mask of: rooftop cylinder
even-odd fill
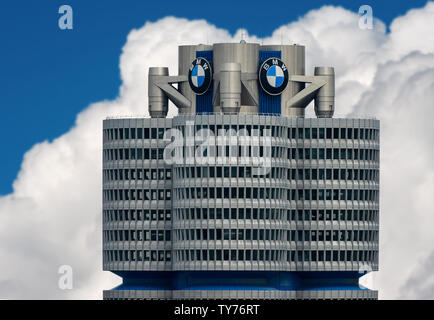
[[[159,87],[153,83],[152,78],[155,76],[169,76],[169,71],[167,67],[152,67],[149,69],[148,80],[148,95],[149,113],[152,118],[166,118],[168,111],[168,98],[166,94]]]
[[[331,118],[334,113],[335,87],[335,82],[334,67],[315,67],[314,74],[316,76],[323,76],[328,78],[327,82],[324,86],[320,88],[315,98],[315,113],[318,118]]]
[[[223,113],[239,113],[241,105],[241,68],[240,64],[236,63],[224,63],[221,68],[220,75],[220,106]]]

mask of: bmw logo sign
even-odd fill
[[[191,88],[197,95],[201,95],[207,92],[207,91],[210,86],[212,79],[212,71],[210,63],[206,59],[202,58],[196,58],[192,63],[189,70],[188,79]]]
[[[280,59],[272,57],[264,61],[260,68],[259,73],[259,81],[262,88],[265,92],[271,95],[278,95],[282,93],[286,87],[288,82],[288,71],[286,65]]]

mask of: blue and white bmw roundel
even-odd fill
[[[284,73],[281,67],[274,65],[272,66],[271,66],[267,72],[267,80],[268,82],[271,86],[276,88],[281,86],[283,84],[285,77],[284,78]]]
[[[285,64],[280,59],[276,58],[268,58],[261,66],[259,72],[259,79],[262,89],[266,92],[271,95],[277,95],[282,93],[286,87],[288,82],[289,77],[287,68]]]
[[[200,65],[196,65],[193,69],[191,73],[191,80],[194,86],[196,87],[200,87],[203,85],[205,78],[205,73],[203,67]]]
[[[212,71],[211,66],[207,60],[203,58],[196,58],[192,63],[189,71],[188,80],[191,88],[196,94],[201,95],[207,92],[212,80]]]

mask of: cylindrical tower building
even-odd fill
[[[301,99],[291,108],[292,99],[303,94],[304,85],[299,85],[304,76],[304,46],[246,46],[242,44],[219,44],[195,51],[193,46],[185,46],[179,51],[190,56],[197,64],[179,67],[184,73],[196,66],[194,83],[196,92],[207,75],[200,70],[197,58],[204,59],[212,66],[214,86],[207,91],[196,94],[183,87],[188,99],[195,100],[190,111],[184,110],[173,119],[157,118],[106,119],[103,127],[103,268],[123,277],[123,285],[103,292],[106,299],[377,299],[377,292],[358,286],[359,278],[368,272],[378,270],[379,190],[379,121],[372,119],[345,119],[331,118],[334,110],[334,70],[328,67],[315,68],[315,76],[306,79],[318,87],[317,92],[309,91],[306,99],[314,99],[317,118],[304,118]],[[251,71],[251,63],[241,64],[245,55],[257,60],[257,78]],[[151,90],[150,94],[164,102],[164,93]],[[230,112],[221,107],[221,100],[228,101]],[[243,111],[244,101],[253,104]],[[298,77],[291,83],[291,74]],[[278,89],[288,81],[288,87]]]

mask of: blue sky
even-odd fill
[[[137,0],[111,1],[54,0],[38,1],[20,1],[2,0],[0,4],[0,37],[1,41],[0,76],[2,123],[0,130],[2,149],[0,168],[0,195],[12,192],[12,183],[18,173],[23,155],[35,143],[55,138],[65,132],[74,124],[75,116],[79,111],[87,107],[89,103],[116,97],[120,82],[118,63],[121,50],[131,29],[140,27],[147,21],[154,21],[169,15],[194,19],[202,18],[233,33],[240,28],[246,28],[251,35],[266,36],[279,26],[295,20],[310,10],[326,4],[339,5],[356,13],[362,4],[372,5],[374,15],[388,25],[395,17],[404,14],[410,8],[422,7],[426,0],[398,1],[316,1],[285,1],[259,2],[249,5],[243,2],[221,0],[212,2],[186,1],[141,1]],[[74,11],[74,30],[60,30],[58,26],[58,7],[63,4],[70,4]]]

